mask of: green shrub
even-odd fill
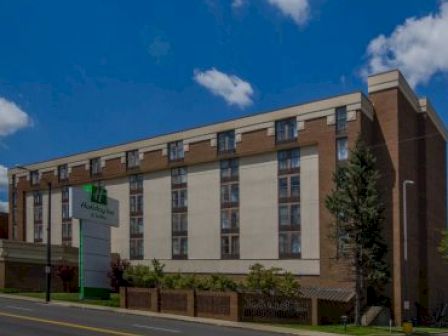
[[[244,286],[246,290],[268,295],[296,296],[300,294],[300,286],[291,273],[285,272],[280,268],[273,267],[268,269],[258,263],[257,263],[249,267],[250,271],[248,275]]]

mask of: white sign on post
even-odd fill
[[[91,185],[87,185],[82,188],[76,187],[70,187],[70,202],[69,213],[72,218],[80,219],[79,274],[80,295],[81,299],[88,298],[109,298],[110,287],[107,275],[110,269],[111,253],[110,238],[111,234],[110,227],[113,226],[117,227],[119,223],[119,205],[118,201],[107,197],[107,193],[104,188]]]

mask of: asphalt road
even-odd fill
[[[133,336],[139,335],[166,336],[274,336],[278,334],[234,328],[216,326],[197,323],[134,315],[122,314],[114,312],[93,310],[85,308],[77,308],[13,299],[0,298],[0,336],[71,336],[77,335],[96,336],[100,335]]]

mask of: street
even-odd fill
[[[211,335],[248,336],[273,336],[278,334],[234,328],[223,327],[197,323],[117,313],[113,312],[93,310],[82,308],[63,307],[63,306],[13,299],[0,298],[0,336],[44,336],[85,335],[89,336],[104,335],[130,336],[143,335],[174,335],[207,336]]]

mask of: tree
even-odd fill
[[[358,139],[350,154],[350,158],[347,163],[338,165],[333,177],[334,187],[332,191],[326,198],[326,207],[334,217],[335,231],[334,237],[338,245],[344,247],[341,252],[341,256],[347,261],[353,270],[355,285],[355,324],[360,326],[361,318],[361,301],[365,292],[366,285],[379,289],[388,281],[390,276],[388,266],[384,259],[387,252],[387,247],[384,242],[381,228],[384,220],[383,213],[384,209],[378,187],[379,172],[375,168],[375,157],[361,139]]]
[[[448,261],[448,230],[444,230],[442,234],[442,239],[439,248],[439,252],[441,253],[442,257]]]

